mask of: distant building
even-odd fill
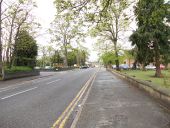
[[[132,67],[135,61],[134,59],[127,59],[124,61],[127,65],[128,64],[129,67]]]

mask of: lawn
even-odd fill
[[[144,71],[138,70],[125,70],[120,72],[124,73],[127,74],[127,75],[135,77],[137,79],[138,79],[151,82],[156,85],[163,87],[168,88],[170,89],[170,70],[163,70],[162,73],[164,77],[165,78],[156,78],[154,77],[155,71],[153,70]]]

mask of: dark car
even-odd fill
[[[80,69],[85,69],[89,68],[89,67],[85,65],[86,66],[81,66]]]

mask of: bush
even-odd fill
[[[30,67],[24,66],[14,66],[11,68],[5,68],[5,72],[8,73],[13,73],[26,71],[30,71],[34,70]]]

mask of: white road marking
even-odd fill
[[[7,90],[15,89],[21,87],[21,85],[27,84],[32,82],[33,83],[37,83],[50,79],[54,78],[52,77],[48,78],[40,78],[28,81],[17,84],[16,84],[2,88],[0,88],[0,92],[9,91]]]
[[[27,83],[22,83],[20,84],[16,84],[12,86],[8,86],[4,88],[1,88],[0,91],[1,92],[7,91],[11,89],[15,89],[21,87],[21,85],[25,84]]]
[[[57,79],[57,80],[49,82],[50,83],[45,83],[48,85],[52,83],[54,83],[61,80],[62,79]]]
[[[2,100],[15,96],[21,94],[35,89],[39,87],[33,87],[35,88],[31,88],[17,93],[7,96],[6,96],[0,99]]]

